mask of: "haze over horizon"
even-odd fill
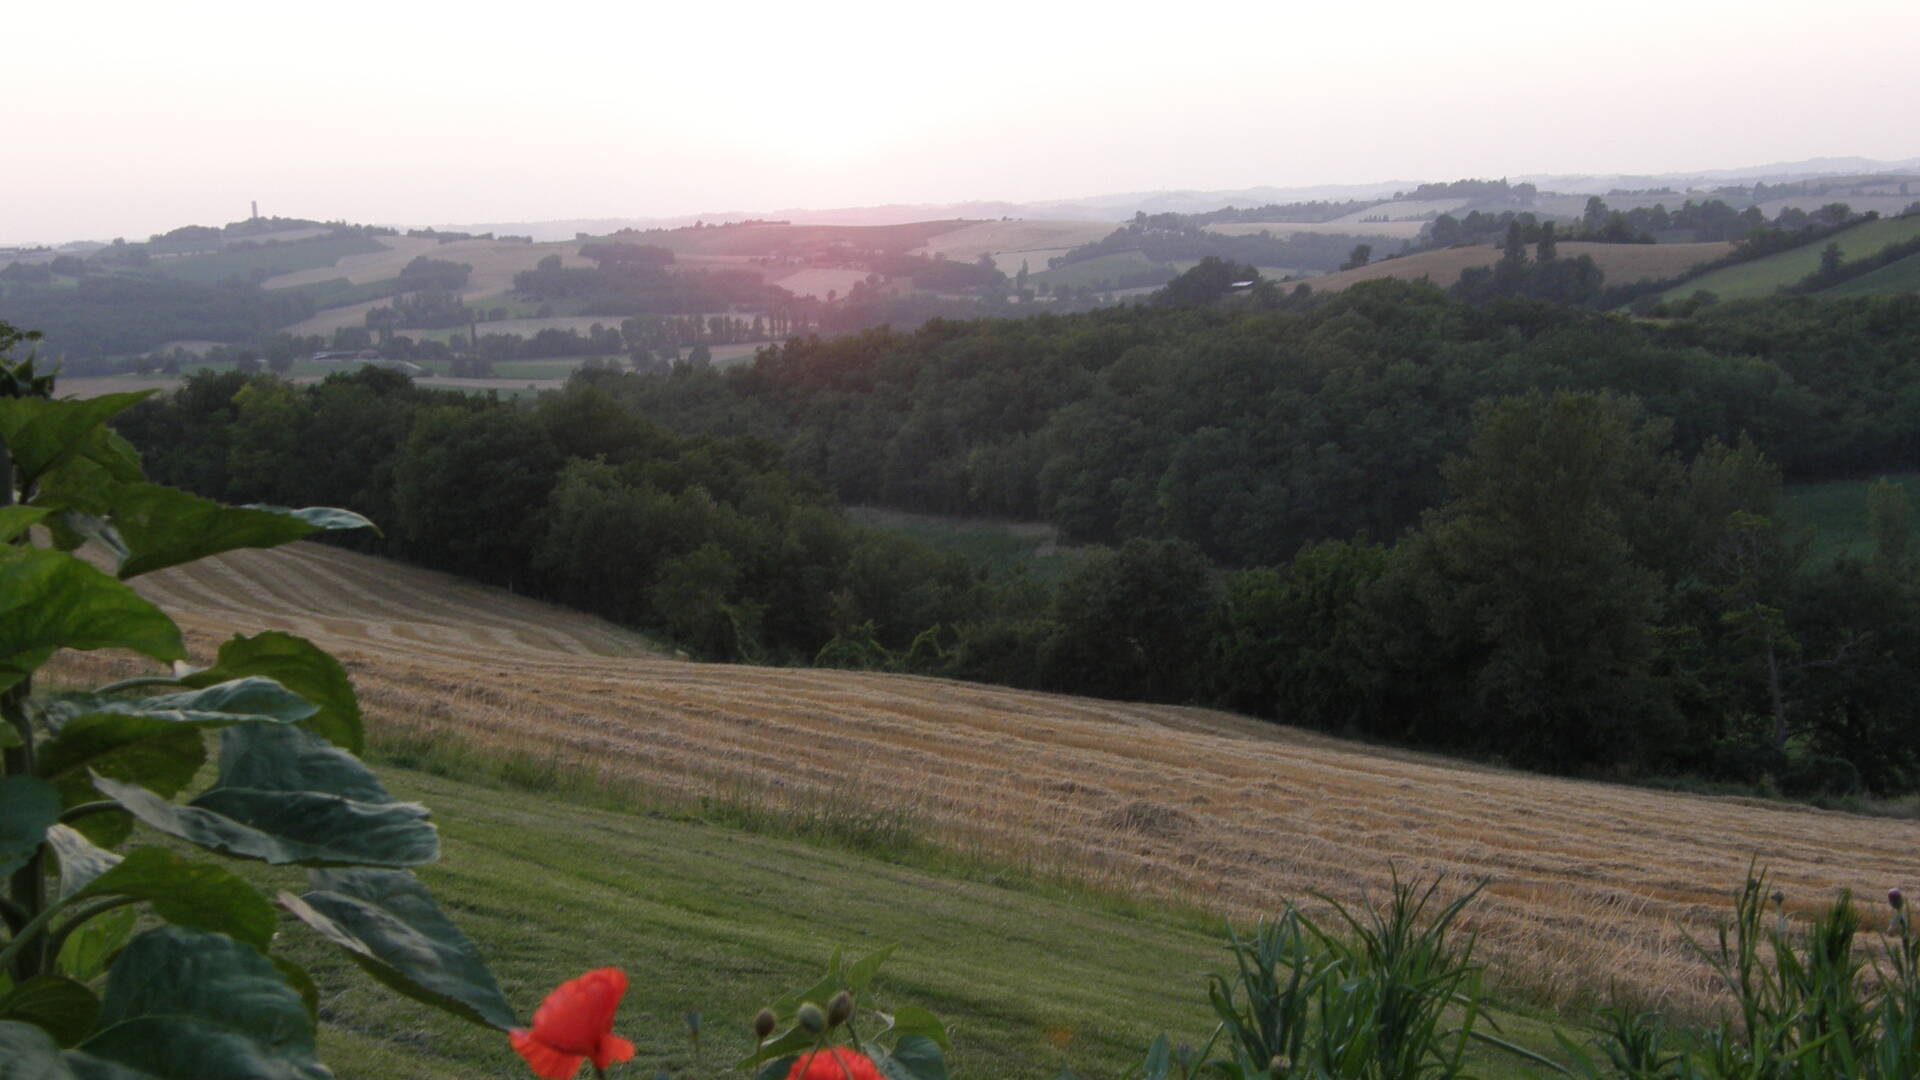
[[[83,10],[46,7],[15,13],[13,143],[19,164],[0,172],[0,243],[144,237],[173,226],[235,221],[255,199],[265,214],[399,224],[669,216],[731,210],[1060,199],[1123,191],[1200,190],[1549,174],[1654,174],[1850,156],[1897,161],[1920,153],[1905,119],[1920,102],[1920,71],[1907,54],[1920,35],[1920,3],[1840,0],[1812,12],[1800,5],[1626,2],[1564,15],[1512,0],[1481,0],[1443,10],[1403,2],[1348,9],[1236,5],[1151,12],[974,4],[951,14],[864,3],[732,7],[723,25],[701,14],[563,4],[538,9],[476,4],[449,13],[350,1],[314,15],[221,2],[180,10],[120,3]]]

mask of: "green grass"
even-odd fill
[[[464,301],[469,307],[485,312],[490,312],[497,308],[505,311],[504,319],[536,318],[541,303],[519,299],[511,291]],[[610,320],[610,325],[618,325]]]
[[[1051,1078],[1067,1065],[1084,1077],[1114,1076],[1136,1061],[1156,1034],[1198,1047],[1211,1031],[1202,975],[1229,960],[1211,920],[1197,912],[1051,882],[940,850],[918,839],[911,819],[837,820],[833,808],[802,817],[765,812],[748,792],[693,808],[649,809],[591,777],[563,775],[551,761],[487,759],[456,745],[388,745],[379,772],[394,794],[428,804],[442,832],[443,859],[419,872],[441,903],[476,941],[517,1010],[526,1016],[553,985],[598,965],[626,967],[633,984],[615,1029],[639,1046],[639,1057],[621,1075],[717,1076],[747,1051],[752,1013],[781,993],[811,983],[837,945],[854,955],[897,942],[870,1004],[912,1003],[935,1010],[955,1032],[954,1068],[965,1076]],[[306,932],[289,927],[285,948],[312,970],[322,990],[322,1054],[339,1075],[370,1080],[526,1076],[502,1036],[460,1023],[383,990]],[[1527,1016],[1500,1014],[1506,1036],[1541,1051],[1553,1045],[1548,1026]],[[695,1058],[682,1028],[689,1009],[705,1017],[700,1057]],[[1505,1057],[1485,1057],[1481,1076],[1529,1076]],[[255,875],[298,889],[295,873],[261,869]]]
[[[1791,529],[1813,529],[1813,535],[1808,557],[1809,566],[1822,566],[1844,556],[1865,559],[1873,553],[1867,524],[1867,492],[1876,478],[1791,485],[1784,490],[1780,510],[1780,520]],[[1906,487],[1910,498],[1920,505],[1920,472],[1888,475]]]
[[[547,380],[552,379],[565,379],[585,361],[584,357],[533,360],[499,361],[492,364],[493,377],[502,378]]]
[[[1920,255],[1912,255],[1851,280],[1822,291],[1819,295],[1835,297],[1869,295],[1890,295],[1920,292]]]
[[[316,311],[391,297],[397,292],[398,278],[360,284],[355,284],[343,277],[307,285],[295,286],[275,291],[280,294],[303,295],[312,298]]]
[[[1770,256],[1718,270],[1688,281],[1662,294],[1660,298],[1670,301],[1687,298],[1702,289],[1711,292],[1722,300],[1744,299],[1772,295],[1777,289],[1794,284],[1819,269],[1821,254],[1828,243],[1838,243],[1845,259],[1852,260],[1872,255],[1889,245],[1920,237],[1920,216],[1900,219],[1884,219],[1863,223],[1836,235]]]
[[[1093,258],[1030,274],[1030,283],[1036,285],[1044,283],[1054,287],[1100,287],[1102,282],[1112,282],[1114,287],[1125,287],[1122,282],[1138,284],[1132,280],[1146,271],[1165,265],[1156,263],[1141,251],[1129,251]],[[1167,266],[1168,277],[1172,277],[1173,267]]]
[[[1198,974],[1219,961],[1216,943],[1204,934],[983,883],[947,878],[831,847],[665,816],[610,811],[389,768],[382,771],[395,792],[432,806],[443,833],[445,857],[421,875],[486,954],[514,1006],[528,1015],[551,985],[595,966],[622,965],[634,980],[618,1029],[641,1047],[630,1075],[715,1074],[748,1051],[747,1021],[781,992],[812,982],[836,945],[858,954],[895,941],[902,946],[883,974],[874,1005],[911,1002],[940,1012],[960,1033],[954,1064],[977,1076],[1053,1076],[1064,1062],[1096,1075],[1116,1073],[1164,1027],[1191,1043],[1207,1034]],[[521,1077],[526,1071],[501,1037],[439,1018],[370,984],[314,946],[301,949],[328,993],[323,1051],[339,1075],[362,1077]],[[702,1061],[694,1061],[681,1027],[683,1014],[696,1008],[706,1017]],[[1046,1041],[1049,1030],[1074,1033],[1066,1056]]]
[[[249,280],[257,271],[270,275],[331,266],[344,256],[382,251],[385,246],[368,236],[331,237],[176,258],[153,260],[152,268],[169,276],[204,284],[214,284],[234,275]]]
[[[862,525],[904,533],[945,552],[960,555],[1003,576],[1023,567],[1038,580],[1056,581],[1069,566],[1072,556],[1056,548],[1049,536],[1031,535],[1016,531],[1008,523],[902,512],[872,507],[850,508],[850,516]]]

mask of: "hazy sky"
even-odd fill
[[[986,199],[1025,200],[1164,188],[1218,188],[1572,172],[1664,172],[1852,154],[1893,160],[1920,155],[1920,0],[1512,2],[1004,3],[542,3],[114,3],[13,5],[6,18],[5,162],[0,163],[0,242],[141,237],[186,223],[218,224],[244,217],[251,199],[267,214],[406,225]]]

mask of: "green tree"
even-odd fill
[[[1912,538],[1915,520],[1915,512],[1905,484],[1882,477],[1869,488],[1867,506],[1869,534],[1873,543],[1872,559],[1875,567],[1884,573],[1897,576],[1909,573],[1913,566]]]
[[[510,585],[523,576],[539,536],[538,509],[544,505],[562,461],[543,425],[533,415],[496,408],[478,412],[446,405],[419,413],[394,476],[397,533],[405,549],[436,552],[447,570]]]
[[[1823,278],[1831,277],[1837,275],[1844,262],[1844,256],[1837,242],[1830,242],[1822,249],[1818,273]]]
[[[1426,716],[1419,738],[1501,752],[1519,763],[1562,770],[1647,758],[1674,713],[1660,665],[1662,582],[1638,557],[1629,539],[1629,522],[1649,518],[1649,505],[1671,466],[1664,456],[1668,426],[1646,420],[1628,400],[1606,394],[1536,393],[1489,402],[1480,410],[1467,451],[1444,469],[1453,499],[1427,516],[1388,568],[1379,611],[1417,620],[1413,644],[1398,647],[1398,661],[1415,681],[1400,704]]]
[[[1052,685],[1071,691],[1129,700],[1182,701],[1193,695],[1198,669],[1210,639],[1215,596],[1210,564],[1196,548],[1183,542],[1133,539],[1117,551],[1104,551],[1088,556],[1057,587],[1052,608],[1053,633],[1046,646],[1043,664]]]

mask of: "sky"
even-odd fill
[[[241,220],[256,199],[263,214],[407,226],[984,200],[1027,201],[1129,191],[1285,186],[1558,173],[1658,173],[1851,155],[1891,160],[1920,156],[1920,3],[1915,0],[1526,2],[1214,3],[790,3],[358,3],[107,3],[18,5],[7,15],[0,243],[140,238],[178,226]]]

